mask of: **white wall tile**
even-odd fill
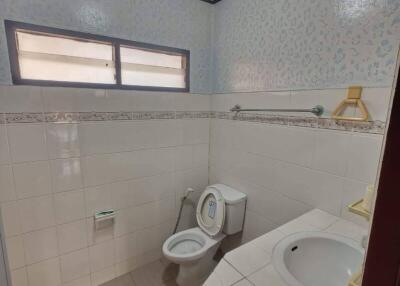
[[[107,99],[105,90],[100,90],[80,88],[72,88],[44,87],[43,90],[44,110],[47,112],[55,112],[60,111],[69,112],[92,111],[107,111],[105,108],[107,104]]]
[[[43,107],[41,95],[41,87],[23,86],[12,86],[0,85],[0,112],[8,113],[23,112],[43,112]]]
[[[116,239],[115,240],[115,256],[116,262],[121,262],[129,259],[135,256],[139,253],[139,249],[137,243],[137,235],[138,234],[135,233],[131,234],[125,235]],[[150,239],[152,238],[148,237],[146,238]]]
[[[84,219],[78,221],[65,224],[57,226],[58,241],[60,253],[66,253],[87,247],[88,243],[87,238],[87,232],[86,234],[87,227],[86,220]]]
[[[330,131],[320,131],[316,133],[316,141],[315,152],[313,156],[313,162],[312,167],[317,170],[328,172],[340,176],[344,176],[346,172],[347,161],[348,155],[348,148],[350,143],[351,137],[349,133]]]
[[[80,150],[78,132],[78,124],[59,124],[61,123],[51,124],[52,123],[46,125],[46,136],[49,156],[53,159],[58,158],[63,158],[78,157],[80,154]]]
[[[136,208],[138,207],[129,207],[117,211],[116,214],[115,226],[114,227],[115,236],[120,236],[128,234],[133,232],[137,230],[138,228],[137,219],[136,214],[137,216],[137,212]]]
[[[177,141],[177,126],[175,120],[148,120],[146,121],[134,121],[94,122],[89,122],[81,123],[79,127],[79,135],[81,143],[82,154],[87,155],[116,152],[129,151],[161,147],[175,146]]]
[[[5,240],[7,250],[8,264],[11,270],[12,270],[25,266],[25,250],[22,236],[14,236]]]
[[[210,95],[190,94],[176,94],[175,97],[175,107],[177,111],[206,111],[210,110],[210,103],[211,97]]]
[[[134,109],[135,105],[133,98],[134,96],[135,91],[129,90],[106,90],[106,105],[104,106],[105,110],[122,111],[130,111]]]
[[[8,140],[6,128],[4,125],[0,125],[0,165],[2,164],[6,164],[10,162],[11,162],[10,153],[8,144]]]
[[[82,155],[89,155],[103,153],[109,153],[113,151],[112,147],[109,143],[112,141],[108,134],[112,128],[111,123],[107,122],[83,122],[78,125],[79,133],[79,137]]]
[[[368,183],[374,183],[377,175],[377,170],[379,162],[381,150],[382,140],[382,136],[378,135],[352,135],[351,142],[349,148],[349,153],[347,165],[347,171],[346,176],[353,179]]]
[[[59,258],[54,258],[35,264],[31,265],[27,267],[28,275],[29,286],[51,286],[60,285],[61,283]]]
[[[243,233],[242,242],[244,243],[254,239],[259,236],[268,232],[278,227],[278,224],[266,218],[251,211],[246,211],[245,218]]]
[[[43,124],[20,124],[16,125],[8,125],[7,129],[10,147],[11,155],[14,162],[21,162],[41,160],[45,160],[48,158],[46,146],[45,134],[45,130]]]
[[[61,266],[61,278],[63,282],[66,282],[74,280],[84,276],[90,273],[89,254],[88,249],[86,248],[81,250],[74,252],[61,256],[60,262]]]
[[[209,148],[209,144],[200,144],[198,145],[194,145],[193,148],[193,168],[202,167],[208,167],[208,160]]]
[[[303,202],[298,201],[276,192],[268,190],[268,188],[260,187],[243,182],[243,186],[242,190],[247,193],[247,209],[252,211],[263,217],[267,218],[272,221],[278,224],[282,224],[287,222],[312,209],[312,207]]]
[[[134,111],[175,111],[175,98],[176,94],[172,93],[164,92],[144,92],[138,91],[133,93],[132,102],[133,100]]]
[[[367,228],[369,223],[365,219],[365,218],[350,212],[348,206],[360,200],[364,197],[367,187],[370,184],[348,179],[347,179],[344,182],[344,189],[343,193],[342,204],[341,217],[351,221]]]
[[[160,121],[157,121],[156,127],[157,125],[156,131],[155,133],[157,137],[156,142],[158,147],[164,147],[177,146],[178,144],[179,120],[164,120]]]
[[[54,257],[58,255],[57,233],[55,227],[45,229],[25,234],[24,237],[24,243],[26,259],[27,264],[31,264]]]
[[[56,221],[59,225],[65,223],[84,218],[86,217],[85,206],[85,199],[83,191],[78,190],[78,191],[63,192],[55,195],[54,197]]]
[[[159,201],[141,205],[135,208],[136,214],[136,223],[139,228],[144,228],[157,225],[164,221],[166,221],[174,217],[175,201],[175,197],[173,196],[169,198]]]
[[[190,169],[193,167],[193,147],[191,146],[180,146],[175,148],[174,149],[174,157],[175,169],[176,171]]]
[[[109,185],[106,187],[98,187],[85,189],[86,211],[86,216],[88,217],[92,217],[97,211],[101,211],[109,209],[113,209],[112,192]]]
[[[182,119],[177,122],[178,128],[178,144],[182,145],[193,144],[198,144],[207,143],[209,140],[209,119],[199,119],[195,120],[187,119]]]
[[[323,105],[324,109],[323,117],[330,117],[333,112],[342,100],[344,100],[347,96],[347,89],[326,89],[322,90],[309,90],[291,91],[291,108],[305,108],[309,109],[317,105]],[[355,108],[351,106],[344,111],[343,115],[353,116],[355,113]]]
[[[91,286],[91,282],[90,275],[87,275],[85,276],[72,281],[67,282],[61,285],[65,286]]]
[[[115,250],[114,243],[113,241],[109,241],[103,243],[92,246],[89,249],[90,262],[91,270],[92,272],[96,272],[104,269],[111,266],[115,263]]]
[[[28,286],[28,283],[27,270],[24,266],[23,268],[21,268],[11,271],[11,280],[12,286]]]
[[[93,217],[91,217],[86,219],[87,227],[87,232],[88,242],[90,246],[91,246],[105,242],[112,240],[115,237],[114,232],[114,227],[108,227],[100,230],[96,230],[95,228],[94,221]]]
[[[139,178],[165,173],[173,170],[174,166],[173,154],[172,149],[168,148],[162,149],[142,150],[138,151],[91,156],[82,158],[81,162],[84,175],[84,182],[85,186],[92,186],[124,180]]]
[[[7,165],[3,166],[0,166],[0,202],[4,202],[9,201],[16,199],[16,196],[14,186],[12,168],[11,166],[5,166]]]
[[[33,197],[52,193],[51,177],[50,170],[49,161],[39,161],[41,162],[36,162],[19,164],[15,164],[13,168],[14,174],[16,191],[19,199]]]
[[[114,183],[109,185],[105,185],[95,188],[99,190],[110,190],[114,207],[114,208],[119,209],[156,201],[166,198],[174,194],[174,173],[167,173],[164,174],[132,180]]]
[[[370,114],[370,120],[375,120],[386,121],[389,109],[390,100],[392,89],[391,87],[387,87],[383,88],[367,88],[363,89],[362,99],[367,107],[368,111]]]
[[[92,286],[96,286],[104,284],[106,282],[111,280],[115,278],[116,274],[115,269],[115,267],[113,266],[102,269],[101,271],[96,272],[92,272],[91,275]]]
[[[83,184],[82,181],[82,176],[80,162],[80,158],[72,158],[70,159],[64,159],[52,160],[51,163],[52,178],[54,190],[56,192],[64,191],[73,190],[81,188]]]
[[[38,197],[26,199],[18,201],[19,208],[21,220],[22,230],[25,232],[27,232],[55,225],[55,216],[53,204],[53,200],[52,196],[41,196],[43,197]]]
[[[329,211],[334,214],[339,215],[341,207],[341,197],[343,190],[343,178],[327,174],[328,173],[319,172],[293,165],[284,163],[279,163],[277,166],[277,175],[275,189],[291,198],[321,209]]]
[[[22,231],[20,215],[18,202],[16,201],[12,201],[14,202],[9,202],[1,204],[1,209],[2,219],[4,230],[6,236],[11,236],[21,234]]]
[[[261,138],[260,137],[261,149],[256,153],[264,154],[283,161],[294,163],[305,166],[311,166],[313,152],[315,144],[315,131],[313,130],[292,127],[270,126],[266,124],[259,130]]]

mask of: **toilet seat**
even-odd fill
[[[208,249],[209,249],[221,241],[226,235],[221,234],[213,238],[210,237],[201,230],[199,227],[194,228],[179,232],[173,235],[167,239],[163,245],[163,254],[171,261],[178,264],[185,262],[193,261],[199,259],[205,255]]]
[[[201,195],[197,204],[196,215],[198,226],[207,234],[212,237],[213,237],[221,233],[224,225],[225,217],[225,202],[224,198],[221,193],[216,187],[210,186]]]

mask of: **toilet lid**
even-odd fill
[[[225,216],[225,201],[219,190],[211,187],[204,191],[199,200],[197,205],[196,216],[198,225],[204,232],[213,237],[219,234],[222,230],[224,224]]]

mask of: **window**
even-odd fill
[[[10,58],[12,76],[14,84],[20,84],[54,86],[103,88],[171,91],[189,91],[189,67],[190,53],[186,50],[159,46],[100,36],[10,21],[5,21]]]

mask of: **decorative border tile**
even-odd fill
[[[133,118],[132,112],[113,112],[109,113],[109,120],[115,121],[120,120],[132,120]]]
[[[79,122],[79,113],[78,113],[58,112],[56,113],[45,113],[45,120],[46,122],[59,123],[74,123]]]
[[[157,119],[161,120],[178,119],[205,119],[210,118],[261,123],[288,126],[292,126],[353,132],[377,134],[384,134],[385,126],[385,122],[379,121],[373,121],[365,122],[336,120],[329,118],[303,117],[299,116],[293,116],[273,115],[265,113],[241,113],[223,112],[201,111],[150,111],[138,112],[122,111],[120,112],[62,112],[38,113],[8,113],[0,114],[0,124],[10,123],[39,123],[43,122],[56,123],[71,123],[97,121],[118,121],[141,120],[152,120]]]
[[[79,112],[79,121],[108,121],[111,115],[111,113],[105,112]]]
[[[379,121],[370,121],[368,122],[358,122],[358,123],[354,125],[353,130],[354,132],[367,133],[380,134],[384,134],[385,126],[386,126],[385,122]]]
[[[293,116],[289,116],[273,115],[258,113],[253,114],[249,113],[239,113],[239,114],[228,112],[213,112],[212,118],[221,119],[263,123],[270,124],[275,124],[287,126],[293,126],[311,128],[346,131],[350,132],[354,132],[376,134],[384,134],[386,123],[381,121],[370,121],[366,122],[352,121],[337,120],[329,118],[324,118]]]
[[[44,117],[43,113],[6,113],[5,115],[4,113],[6,123],[39,123],[44,122]]]
[[[318,126],[318,118],[308,117],[295,117],[291,116],[289,117],[288,118],[288,125],[291,126],[306,127],[313,128],[317,128]]]
[[[348,131],[352,131],[355,123],[354,121],[341,120],[337,120],[329,118],[322,118],[318,119],[318,128],[324,129],[337,130]]]

